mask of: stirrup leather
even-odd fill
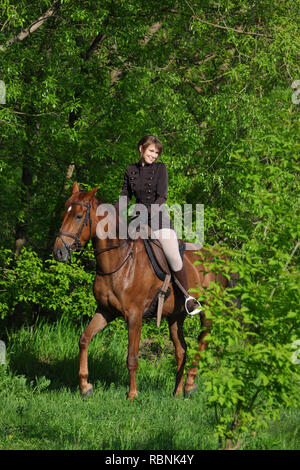
[[[187,314],[192,316],[197,314],[201,312],[202,310],[200,302],[193,297],[191,296],[189,296],[185,298],[185,309],[187,313]],[[198,304],[195,309],[191,312],[188,310],[187,306],[187,302],[189,301],[192,300]]]

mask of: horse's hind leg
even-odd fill
[[[184,392],[185,396],[191,394],[196,391],[197,385],[196,387],[195,380],[196,376],[200,358],[201,358],[201,352],[205,350],[208,344],[205,340],[205,338],[210,331],[209,327],[211,324],[211,320],[207,321],[204,312],[201,312],[200,315],[201,323],[202,327],[205,327],[205,330],[201,332],[198,338],[198,349],[199,353],[196,354],[192,363],[193,367],[188,370],[187,375],[187,379],[185,383]]]
[[[81,335],[79,340],[80,356],[80,366],[79,370],[80,386],[80,391],[83,396],[91,396],[93,388],[92,385],[87,382],[88,374],[88,348],[89,344],[92,339],[99,331],[104,329],[107,323],[111,320],[96,312],[88,326]]]
[[[186,358],[186,352],[187,348],[186,343],[184,339],[183,332],[183,327],[184,317],[176,321],[172,321],[168,319],[169,325],[170,336],[173,342],[175,349],[175,353],[177,364],[176,382],[175,383],[174,395],[176,396],[182,393],[183,387],[183,375]]]

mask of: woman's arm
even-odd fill
[[[161,163],[159,166],[158,173],[157,177],[156,198],[153,204],[161,205],[165,203],[167,199],[168,189],[168,174],[167,169],[164,163]]]

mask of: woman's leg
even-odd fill
[[[188,294],[188,282],[185,267],[180,255],[178,243],[178,239],[175,230],[167,228],[163,228],[154,232],[155,238],[159,239],[168,262],[172,270],[174,275],[187,293],[185,296],[186,301],[185,306],[188,314],[193,315],[199,313],[201,310],[199,302]]]
[[[183,263],[179,251],[177,234],[176,234],[175,230],[168,228],[163,228],[154,232],[155,238],[159,240],[161,244],[166,257],[169,264],[173,272],[174,271],[178,271],[182,269]]]

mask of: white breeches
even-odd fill
[[[179,252],[178,243],[178,239],[175,230],[168,228],[163,228],[154,232],[155,238],[159,240],[161,244],[168,262],[170,266],[173,271],[179,271],[183,267],[183,263]]]

